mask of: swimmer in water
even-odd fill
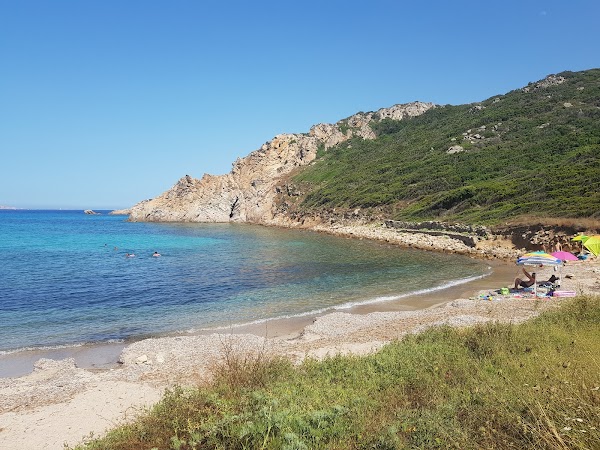
[[[152,256],[155,257],[160,257],[161,255],[156,251],[155,251]]]

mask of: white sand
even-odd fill
[[[298,362],[307,356],[320,358],[340,353],[364,354],[375,351],[390,341],[437,324],[445,323],[455,326],[464,326],[491,320],[518,322],[534,316],[541,311],[558,305],[563,300],[556,298],[538,300],[497,296],[493,300],[448,298],[445,304],[424,310],[375,312],[356,314],[337,312],[318,317],[299,334],[267,338],[251,334],[219,334],[148,339],[128,345],[121,354],[122,365],[118,369],[91,371],[76,367],[72,358],[59,361],[43,359],[38,362],[33,373],[22,377],[0,379],[0,449],[23,450],[38,449],[61,450],[65,442],[72,446],[81,442],[92,433],[97,436],[118,424],[133,418],[148,405],[158,401],[165,389],[175,384],[192,385],[210,378],[210,366],[222,356],[226,349],[243,352],[251,350],[283,354]],[[563,280],[562,290],[575,290],[580,293],[600,293],[600,260],[571,263],[562,273],[573,277]],[[495,290],[501,286],[488,286]]]
[[[95,381],[91,381],[86,388],[72,397],[61,401],[16,412],[6,412],[0,416],[0,449],[63,449],[63,443],[73,444],[81,442],[84,435],[97,435],[117,425],[123,420],[131,420],[145,406],[151,405],[160,399],[162,393],[161,389],[139,383]]]

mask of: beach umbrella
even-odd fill
[[[562,261],[548,253],[539,251],[527,253],[518,258],[516,264],[519,265],[529,265],[536,266],[543,265],[558,266],[562,265]]]
[[[589,239],[589,236],[581,234],[572,238],[571,241],[578,242],[580,242],[581,246],[581,253],[583,253],[583,245],[586,240]]]
[[[578,257],[571,253],[566,251],[557,251],[552,253],[551,254],[551,255],[559,259],[565,263],[567,262],[565,261],[579,261]],[[560,273],[559,275],[562,283],[562,266],[560,269]]]
[[[583,235],[579,235],[571,239],[573,241],[579,241],[584,242],[590,237],[585,235],[581,234]]]
[[[590,237],[584,241],[582,241],[584,246],[595,256],[597,256],[600,252],[600,235],[595,235]]]
[[[558,259],[562,261],[576,261],[579,259],[575,255],[569,252],[565,251],[557,251],[550,254],[553,256]]]
[[[562,261],[548,253],[541,251],[527,253],[518,258],[516,264],[519,265],[544,266],[544,265],[557,267],[562,265]],[[534,295],[537,299],[537,284],[538,280],[536,278],[536,281],[533,286],[534,286]]]

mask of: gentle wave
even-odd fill
[[[464,278],[451,281],[441,285],[392,296],[382,296],[366,300],[350,302],[339,305],[312,310],[311,311],[268,318],[259,319],[252,321],[240,323],[234,323],[222,326],[194,329],[188,329],[179,333],[193,334],[203,332],[218,331],[263,324],[271,321],[291,319],[321,315],[330,311],[351,309],[355,307],[392,301],[439,291],[485,278],[491,275],[492,271],[482,275]]]
[[[338,306],[336,306],[332,309],[349,309],[357,306],[361,306],[383,302],[397,300],[408,297],[426,294],[446,289],[464,284],[481,279],[491,275],[491,272],[486,274],[456,280],[437,286],[423,289],[415,291],[394,296],[378,297],[373,299],[348,303]]]

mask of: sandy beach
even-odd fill
[[[510,286],[519,270],[512,258],[521,251],[499,244],[496,249],[484,248],[474,250],[440,238],[420,239],[432,249],[469,254],[479,258],[494,255],[500,258],[489,262],[494,272],[490,276],[470,283],[412,298],[334,311],[322,315],[279,320],[212,333],[156,338],[125,344],[118,344],[65,351],[2,357],[14,359],[13,370],[27,375],[0,378],[0,449],[62,449],[65,443],[72,446],[133,418],[146,407],[158,401],[166,388],[175,385],[194,385],[210,379],[210,366],[221,357],[226,348],[241,351],[261,351],[287,356],[297,363],[308,357],[320,358],[341,353],[363,354],[375,351],[389,342],[438,324],[465,326],[490,321],[520,322],[558,305],[565,300],[557,297],[534,298],[529,293],[522,297],[497,294],[499,288]],[[562,269],[561,290],[589,293],[600,293],[600,260],[594,259],[570,263]],[[400,233],[367,227],[355,227],[347,230],[339,229],[335,233],[345,236],[381,239],[395,244],[410,245]],[[552,270],[545,268],[549,277]]]

